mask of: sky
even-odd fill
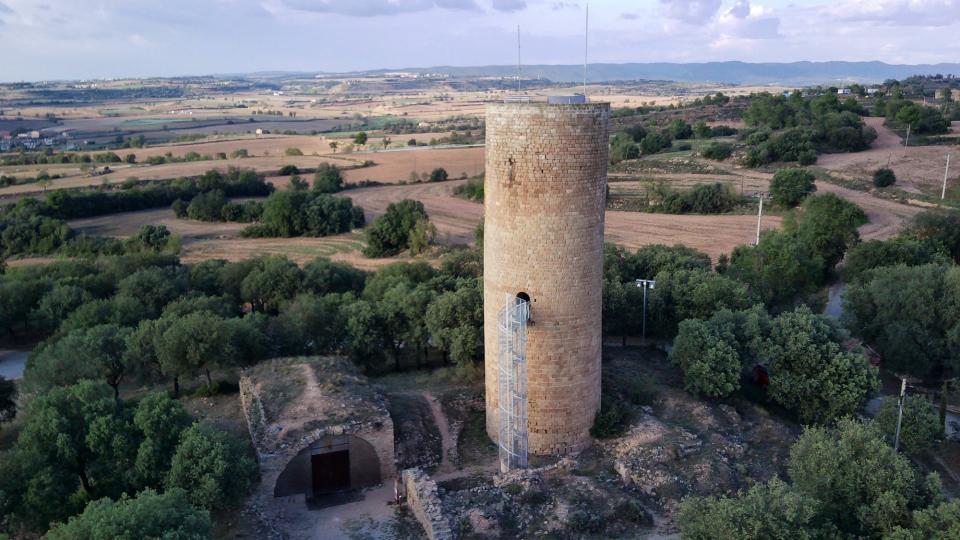
[[[338,72],[382,68],[515,64],[517,56],[516,25],[521,27],[521,56],[524,64],[575,64],[583,62],[584,0],[0,0],[0,81],[220,74],[283,70]],[[590,62],[694,62],[733,60],[767,62],[850,60],[913,64],[960,61],[960,0],[591,0],[590,5]]]

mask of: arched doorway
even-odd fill
[[[355,435],[343,435],[339,436],[324,436],[301,451],[288,463],[276,481],[274,492],[276,497],[304,494],[309,499],[317,496],[373,486],[381,483],[380,464],[376,451],[370,443]]]

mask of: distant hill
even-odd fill
[[[643,80],[663,80],[684,82],[746,84],[775,84],[805,86],[843,81],[864,83],[881,82],[887,79],[899,79],[918,74],[960,74],[960,63],[910,65],[890,64],[879,62],[839,62],[750,63],[731,61],[698,63],[655,63],[589,64],[588,79],[592,82]],[[459,77],[515,77],[517,67],[501,65],[468,67],[442,66],[419,68],[387,69],[359,72],[355,75],[372,75],[398,71],[424,73],[443,73]],[[522,72],[524,77],[540,77],[559,82],[582,82],[583,65],[523,65]]]

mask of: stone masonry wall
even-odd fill
[[[442,513],[441,503],[438,492],[437,484],[418,468],[404,470],[401,477],[408,506],[424,529],[429,540],[452,540],[454,536],[448,521]]]
[[[507,297],[523,292],[531,296],[531,324],[528,328],[527,358],[529,451],[534,454],[564,454],[582,449],[591,443],[589,431],[600,402],[602,252],[608,152],[609,103],[550,105],[542,103],[499,103],[486,106],[486,133],[484,259],[484,312],[487,433],[496,441],[498,428],[497,343],[496,318]]]

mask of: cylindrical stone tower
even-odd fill
[[[528,446],[530,454],[567,454],[590,445],[589,431],[600,404],[602,254],[608,154],[609,103],[562,104],[528,103],[488,103],[486,110],[485,214],[484,235],[484,313],[486,416],[488,434],[496,441],[498,432],[498,367],[497,316],[508,295],[529,298],[531,308],[526,347],[527,383]]]

